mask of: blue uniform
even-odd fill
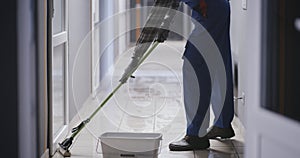
[[[199,136],[203,136],[200,131],[200,126],[207,126],[207,121],[204,121],[206,113],[210,103],[212,103],[213,107],[222,106],[220,101],[220,96],[218,92],[220,88],[218,84],[218,76],[211,78],[207,65],[203,57],[193,45],[189,42],[187,42],[184,54],[183,75],[184,97],[184,101],[188,124],[187,129],[187,135]],[[225,66],[227,83],[225,101],[219,118],[216,118],[214,126],[225,128],[229,127],[232,121],[234,114],[233,91],[232,65],[229,30],[230,24],[230,6],[228,0],[205,0],[207,4],[207,17],[205,18],[197,11],[193,10],[192,17],[206,29],[215,42],[221,54]],[[203,32],[202,28],[196,25],[190,36],[194,38],[201,36]],[[199,5],[200,0],[180,0],[192,8],[194,8]],[[195,88],[197,84],[200,89]],[[200,94],[200,96],[195,96],[195,94]],[[210,83],[214,80],[214,84]]]

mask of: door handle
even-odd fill
[[[246,93],[242,92],[242,95],[237,97],[234,97],[234,101],[236,101],[240,100],[244,106],[245,104],[245,94]]]

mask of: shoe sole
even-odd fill
[[[205,150],[209,148],[209,145],[208,147],[200,148],[194,148],[184,149],[180,148],[182,149],[178,148],[169,148],[171,152],[172,151],[188,151],[201,150]]]
[[[228,135],[221,135],[223,136],[219,135],[212,137],[207,138],[209,139],[215,139],[219,137],[222,139],[229,139],[235,136],[235,134],[232,134]]]
[[[200,150],[204,150],[210,147],[210,144],[209,144],[206,146],[194,148],[190,147],[191,148],[185,148],[177,146],[179,147],[173,147],[169,146],[170,151],[187,151]]]

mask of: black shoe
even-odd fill
[[[209,145],[209,141],[207,137],[189,136],[185,136],[182,140],[175,142],[169,144],[169,149],[172,151],[184,151],[197,150],[201,150],[209,148],[210,144]]]
[[[232,127],[233,126],[231,126],[227,128],[222,128],[215,126],[214,125],[208,133],[207,133],[206,137],[209,139],[214,139],[218,137],[220,137],[222,139],[227,139],[235,136],[235,133]]]

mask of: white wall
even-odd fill
[[[69,85],[70,92],[69,97],[69,105],[70,103],[69,112],[70,121],[82,106],[91,93],[91,51],[90,42],[86,41],[82,43],[88,34],[91,28],[90,15],[91,8],[89,0],[70,0],[69,3],[69,63]],[[79,55],[76,62],[74,74],[72,73],[72,69],[75,63],[74,62],[78,50],[80,50]],[[71,81],[73,74],[74,76],[73,80],[75,84],[73,87]],[[72,93],[72,89],[74,90],[75,98],[73,97]]]
[[[77,110],[81,109],[83,104],[92,92],[92,74],[92,63],[92,59],[95,55],[92,56],[91,47],[92,45],[91,40],[92,36],[90,31],[92,27],[91,14],[91,0],[70,0],[69,3],[69,59],[70,67],[69,76],[69,86],[70,92],[69,96],[70,110],[70,121],[77,114]],[[92,44],[101,46],[99,51],[103,53],[100,62],[100,75],[104,78],[113,64],[116,57],[127,48],[126,36],[122,36],[107,47],[107,43],[113,39],[114,34],[120,32],[124,32],[126,24],[125,13],[124,15],[124,19],[120,21],[114,21],[108,25],[108,29],[100,29],[100,43],[97,42]],[[123,1],[95,0],[99,2],[100,21],[108,18],[121,11],[125,11],[128,1]],[[99,61],[96,58],[94,65]],[[72,85],[72,76],[74,85]]]
[[[101,57],[100,62],[100,88],[105,89],[110,88],[110,84],[106,84],[109,82],[110,76],[114,68],[114,64],[118,58],[118,56],[128,48],[127,35],[123,33],[126,31],[127,23],[128,23],[125,11],[129,2],[128,0],[124,1],[103,1],[99,0],[100,8],[99,7],[100,14],[100,25],[101,29],[97,28],[100,32],[100,53]]]
[[[109,20],[109,22],[107,22],[102,26],[101,24],[100,33],[100,53],[101,51],[100,58],[100,80],[103,80],[109,72],[109,70],[113,64],[114,58],[114,54],[112,53],[116,51],[116,49],[114,46],[116,43],[112,41],[115,29],[115,23],[113,20]],[[114,15],[114,10],[115,6],[114,6],[116,2],[112,1],[103,1],[99,0],[100,9],[99,7],[100,15],[100,21],[101,21],[105,20]],[[102,84],[102,83],[103,82],[99,83]]]
[[[126,31],[126,27],[124,26],[127,26],[126,19],[127,21],[126,16],[126,14],[122,14],[120,18],[120,20],[118,26],[118,30],[121,34],[122,33]],[[124,52],[127,48],[126,49],[127,45],[127,40],[125,35],[119,38],[119,53],[120,53]],[[121,0],[123,1],[119,1],[118,6],[118,12],[124,12],[126,9],[128,1],[126,0]]]
[[[236,94],[236,97],[241,97],[246,90],[246,86],[248,83],[247,78],[248,80],[248,74],[246,70],[248,65],[249,64],[250,64],[246,56],[248,51],[246,47],[246,46],[251,39],[247,36],[247,32],[253,27],[252,25],[248,25],[248,19],[251,18],[252,10],[248,6],[247,10],[243,9],[242,6],[242,0],[231,0],[231,40],[232,52],[233,60],[236,65],[238,68],[238,72],[236,72],[238,77],[238,94]],[[237,100],[239,101],[235,101],[235,111],[244,126],[246,125],[245,114],[245,110],[246,112],[247,105],[243,104],[243,100]]]

